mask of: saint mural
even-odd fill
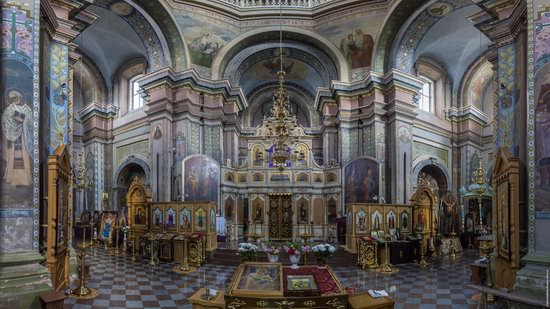
[[[306,223],[308,222],[307,217],[307,205],[305,200],[303,200],[300,202],[299,213],[299,221],[302,223]]]
[[[378,163],[369,159],[357,159],[345,166],[345,203],[359,203],[374,202],[376,201],[375,197],[378,196],[378,184],[379,180],[378,175]]]
[[[535,190],[537,211],[541,211],[550,212],[550,64],[546,64],[539,72],[535,81],[535,87],[536,91],[535,96],[536,101],[535,126],[535,163],[536,183]]]
[[[32,182],[32,162],[31,155],[33,152],[33,117],[31,107],[24,102],[22,93],[17,90],[10,90],[7,96],[7,101],[9,104],[4,110],[2,116],[2,132],[6,141],[5,146],[5,157],[6,163],[3,177],[6,183],[15,186],[29,186]]]
[[[203,31],[198,37],[194,38],[190,45],[190,53],[192,62],[198,65],[206,67],[211,67],[213,59],[214,59],[218,52],[223,46],[218,43],[211,40],[211,34],[207,31]]]
[[[215,161],[207,157],[201,156],[197,156],[187,159],[184,163],[184,172],[185,170],[184,179],[185,179],[184,186],[184,191],[185,201],[202,201],[217,202],[218,198],[218,192],[220,172],[218,166]]]
[[[360,68],[365,67],[369,67],[371,63],[372,52],[374,47],[374,42],[373,37],[369,34],[365,34],[362,28],[359,27],[354,29],[352,33],[347,34],[346,38],[343,39],[341,43],[341,49],[350,64],[352,69]]]
[[[263,222],[263,215],[262,207],[260,199],[256,199],[253,204],[254,212],[254,218],[255,222],[259,222],[259,223]]]

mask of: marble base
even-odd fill
[[[537,299],[538,301],[546,301],[547,285],[547,276],[546,278],[547,271],[550,267],[550,256],[540,256],[528,255],[523,258],[522,261],[527,263],[527,265],[518,271],[516,275],[514,290],[515,293]]]
[[[40,264],[45,258],[37,252],[33,251],[23,251],[25,252],[5,253],[0,255],[0,303],[2,308],[41,308],[39,295],[53,291],[51,284],[51,277],[46,267]]]

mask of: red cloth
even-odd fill
[[[335,281],[331,275],[330,271],[327,269],[321,269],[314,266],[302,266],[298,269],[292,269],[289,267],[283,267],[283,280],[284,290],[287,291],[287,275],[312,275],[314,279],[316,284],[322,295],[338,294],[342,292]]]

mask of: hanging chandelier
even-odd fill
[[[273,105],[269,116],[264,121],[264,140],[266,140],[269,146],[269,153],[266,153],[265,158],[271,166],[275,167],[281,172],[288,166],[289,166],[298,159],[298,155],[297,151],[292,151],[292,147],[298,138],[297,132],[298,126],[296,120],[296,115],[292,112],[290,107],[289,96],[284,86],[284,80],[286,75],[283,64],[282,35],[282,8],[281,11],[281,21],[279,43],[280,70],[277,72],[278,80],[278,86],[273,95]]]

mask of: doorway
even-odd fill
[[[292,194],[269,194],[269,222],[268,226],[269,230],[269,238],[275,240],[291,240],[292,238],[293,225],[292,220],[293,216],[292,207]]]

